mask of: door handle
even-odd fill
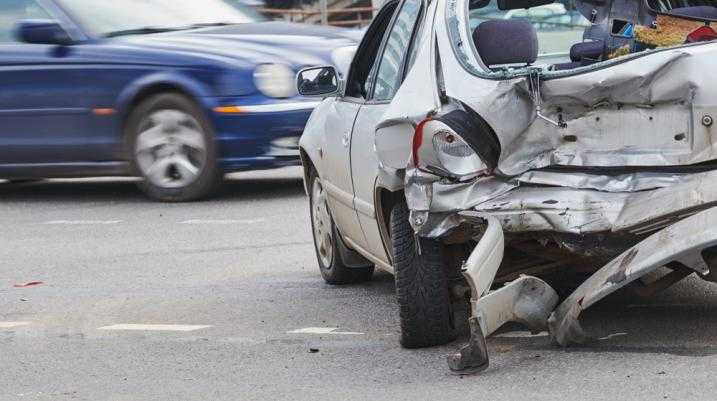
[[[344,133],[342,137],[342,142],[343,146],[347,147],[349,145],[350,139],[350,131],[348,131]]]

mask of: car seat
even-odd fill
[[[523,20],[488,20],[479,24],[473,32],[473,40],[479,55],[485,65],[492,69],[496,66],[518,64],[525,66],[530,65],[537,60],[538,52],[538,42],[536,30],[530,22]]]
[[[570,49],[570,56],[571,62],[556,64],[553,67],[554,70],[566,70],[592,64],[601,60],[605,50],[605,46],[603,41],[587,41],[573,44]]]

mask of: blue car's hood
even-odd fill
[[[289,64],[297,68],[304,66],[332,63],[331,52],[338,47],[357,44],[361,33],[346,29],[279,22],[266,22],[264,23],[252,23],[146,35],[136,35],[116,38],[115,40],[136,46],[176,52],[202,57],[219,59],[241,65],[248,68],[259,63],[267,63],[272,62]]]

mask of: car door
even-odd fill
[[[381,56],[377,58],[371,91],[368,99],[361,107],[355,122],[351,140],[351,169],[355,195],[354,202],[359,221],[366,238],[366,250],[385,262],[390,263],[379,230],[376,211],[374,207],[374,192],[379,163],[374,147],[376,126],[402,82],[408,70],[412,65],[417,48],[415,41],[421,26],[421,17],[423,13],[422,0],[404,0],[395,18],[381,51]]]
[[[372,65],[373,66],[385,34],[392,19],[396,2],[391,2],[378,13],[357,51],[351,66],[343,96],[331,101],[331,112],[327,113],[324,125],[326,133],[323,138],[322,163],[326,167],[322,169],[322,182],[328,195],[328,201],[334,221],[343,238],[354,248],[365,248],[367,245],[354,204],[354,185],[351,173],[351,137],[359,110],[366,100],[371,86],[368,79]]]
[[[350,139],[351,131],[360,107],[360,102],[349,99],[336,99],[331,106],[331,112],[327,114],[325,124],[328,129],[324,138],[322,153],[322,163],[328,167],[323,170],[322,183],[328,195],[327,199],[335,224],[344,239],[360,246],[365,244],[365,239],[354,208],[353,199],[353,185],[350,170]]]
[[[52,14],[57,10],[46,8],[36,0],[1,0],[0,5],[0,164],[51,164],[107,159],[110,155],[107,146],[102,146],[105,139],[95,135],[92,128],[97,125],[93,117],[90,103],[98,90],[97,77],[87,73],[83,66],[87,64],[80,54],[83,48],[92,44],[80,44],[73,46],[21,43],[14,37],[13,28],[18,21],[29,19],[49,19],[66,21],[65,16]]]

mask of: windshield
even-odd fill
[[[592,24],[576,9],[574,0],[563,1],[527,9],[522,9],[503,11],[497,8],[496,2],[492,2],[484,7],[469,10],[469,18],[471,30],[475,29],[481,22],[492,19],[524,19],[530,21],[536,29],[539,43],[539,55],[544,56],[559,53],[568,53],[571,45],[582,41],[584,30]]]
[[[102,1],[94,0],[61,0],[60,2],[69,13],[92,34],[100,36],[112,36],[125,33],[129,34],[167,30],[185,29],[195,26],[244,23],[257,21],[258,17],[255,13],[245,11],[246,6],[241,5],[238,1],[208,0],[127,0]]]

